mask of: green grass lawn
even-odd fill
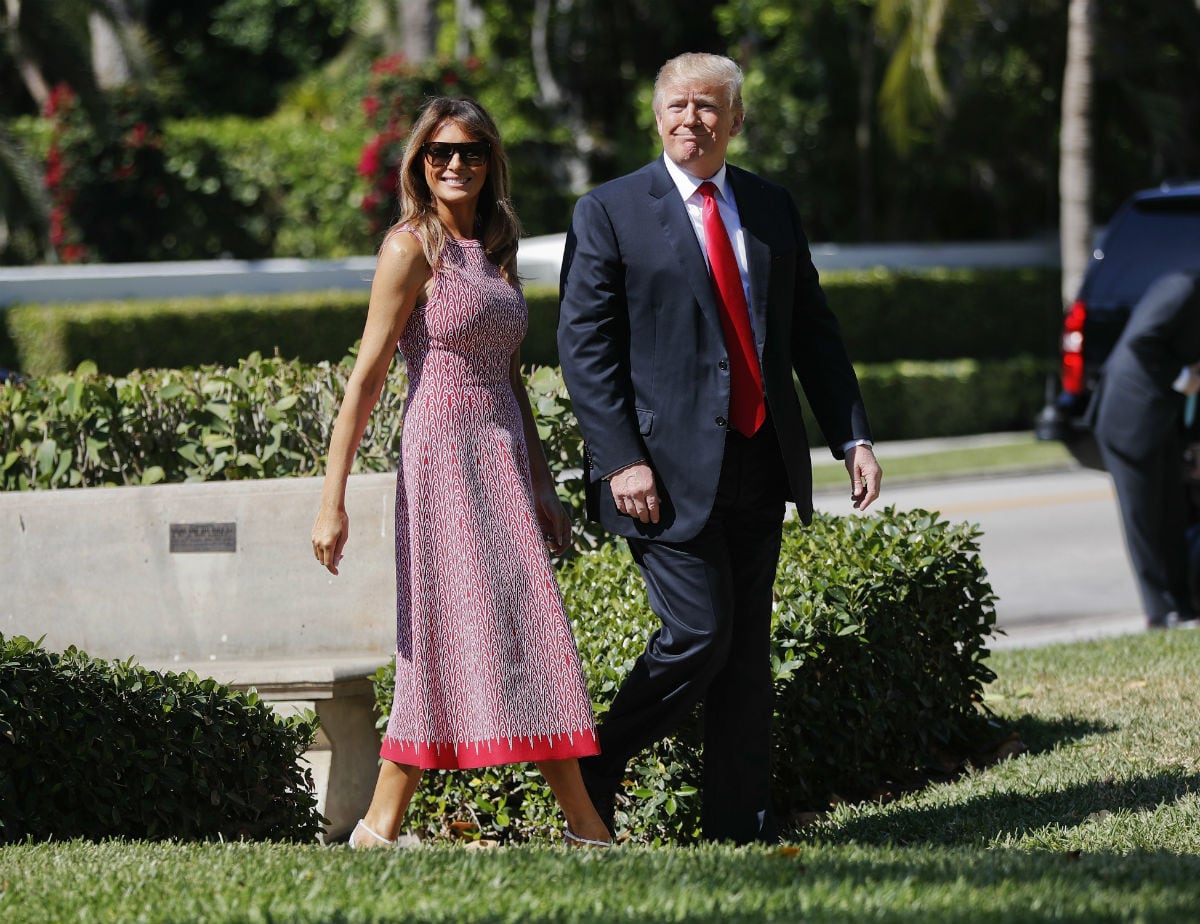
[[[988,694],[991,708],[1028,748],[1024,753],[883,805],[842,806],[784,848],[621,849],[586,853],[549,845],[487,850],[452,847],[356,854],[344,849],[256,844],[160,845],[134,843],[37,845],[0,848],[0,922],[114,921],[275,922],[427,921],[432,922],[860,922],[1200,922],[1200,698],[1195,681],[1200,660],[1200,632],[1177,631],[997,653],[990,660],[999,677]]]
[[[890,455],[886,441],[877,447],[885,484],[991,474],[1054,469],[1074,465],[1073,460],[1066,448],[1059,442],[1037,441],[1032,434],[1013,434],[1012,440],[995,445],[949,448],[913,455]],[[814,465],[814,486],[817,490],[836,489],[848,483],[844,464],[825,454]]]

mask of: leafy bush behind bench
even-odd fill
[[[313,841],[321,829],[310,770],[297,765],[297,758],[313,741],[317,727],[315,715],[281,718],[253,693],[236,693],[210,679],[201,680],[191,673],[156,673],[127,662],[96,660],[73,648],[58,655],[25,638],[0,636],[0,844],[24,840],[122,837],[189,840],[238,838]]]
[[[205,366],[187,370],[146,370],[119,377],[104,376],[86,364],[74,373],[0,384],[0,484],[2,490],[315,475],[321,472],[335,414],[354,358],[311,365],[254,355],[232,367]],[[907,363],[859,368],[860,380],[880,440],[1014,429],[1026,425],[1041,397],[1044,365],[1027,357],[1010,360]],[[581,438],[560,373],[550,366],[528,370],[526,380],[551,466],[558,475],[561,496],[578,511],[582,509]],[[394,469],[407,383],[402,371],[394,370],[368,423],[355,464],[355,471],[385,471]],[[819,432],[810,420],[810,438],[820,441]]]
[[[204,363],[233,364],[253,351],[312,361],[337,360],[361,336],[369,293],[360,291],[257,295],[11,307],[6,314],[6,333],[12,343],[8,359],[0,354],[0,364],[36,375],[65,371],[88,359],[110,374],[124,374],[135,369],[195,366]],[[1044,270],[939,270],[900,272],[880,270],[826,273],[822,282],[842,326],[852,359],[862,365],[900,360],[1001,359],[1023,355],[1054,357],[1060,316],[1056,273]],[[530,330],[521,353],[526,363],[557,366],[557,290],[534,284],[525,292],[530,305]]]
[[[980,700],[983,688],[992,678],[985,644],[995,622],[994,599],[979,554],[977,526],[952,524],[927,511],[887,509],[872,517],[817,515],[810,528],[788,521],[775,589],[772,667],[775,682],[774,797],[785,821],[828,806],[831,800],[865,798],[886,785],[904,785],[931,768],[942,770],[999,736]],[[557,572],[597,713],[601,715],[643,648],[656,621],[647,606],[644,589],[624,543],[608,543],[565,563]],[[427,773],[411,807],[406,826],[428,836],[445,835],[451,821],[474,822],[483,837],[520,841],[557,822],[558,813],[549,791],[534,768],[517,766],[462,773]],[[618,805],[617,826],[640,842],[690,841],[699,835],[700,738],[696,716],[676,734],[632,760]],[[388,664],[375,677],[381,729],[390,713],[395,666]]]

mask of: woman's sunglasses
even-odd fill
[[[427,142],[422,145],[420,150],[428,163],[434,167],[446,167],[457,152],[462,163],[469,166],[480,166],[486,163],[490,154],[490,144],[486,141],[474,141],[458,143],[438,142]]]

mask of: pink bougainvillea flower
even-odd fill
[[[145,122],[137,122],[130,130],[126,137],[127,144],[132,147],[140,147],[145,144],[149,135],[149,128]]]
[[[384,139],[382,135],[378,135],[364,144],[357,169],[360,176],[369,177],[373,176],[379,171],[381,164],[380,154]]]
[[[52,245],[57,248],[61,245],[65,237],[63,217],[63,213],[61,209],[56,207],[50,212],[50,223],[49,236]]]

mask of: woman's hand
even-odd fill
[[[540,527],[549,548],[556,556],[561,554],[570,546],[571,532],[571,521],[568,511],[553,491],[543,491],[538,494],[535,506]]]
[[[349,525],[348,516],[344,508],[333,511],[322,508],[317,517],[312,530],[312,547],[317,561],[334,575],[338,574],[338,565],[342,557],[343,549],[349,537]]]

